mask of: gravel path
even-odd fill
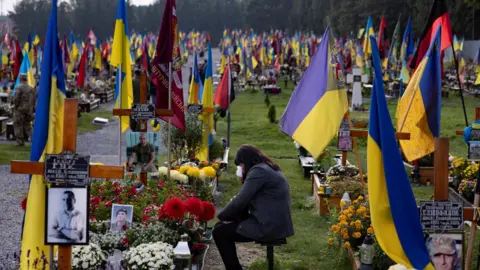
[[[241,264],[245,269],[255,261],[266,256],[266,249],[264,250],[252,243],[237,243],[236,248],[237,246],[237,255],[239,259]],[[218,250],[214,242],[212,242],[206,256],[204,270],[226,270],[222,260]]]

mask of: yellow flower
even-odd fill
[[[357,239],[361,237],[361,233],[359,232],[355,232],[355,234],[354,232],[352,236]]]
[[[350,238],[349,237],[348,233],[344,233],[346,234],[343,234],[343,238],[346,239]]]
[[[328,240],[328,244],[331,245],[333,245],[334,241],[334,239],[333,238],[329,238]]]
[[[207,161],[201,161],[200,164],[200,166],[205,167],[209,165],[209,162]]]
[[[356,212],[357,215],[363,214],[361,213],[363,212],[362,209],[358,209]]]
[[[345,215],[341,215],[338,217],[338,221],[341,221],[346,219]]]
[[[344,226],[348,225],[348,222],[344,220],[340,222],[341,227],[342,226]]]
[[[343,235],[347,234],[348,236],[348,229],[345,228],[341,230],[342,235]]]
[[[338,232],[340,228],[339,227],[338,225],[333,225],[332,224],[331,229],[333,232]]]
[[[216,171],[213,167],[209,166],[207,166],[202,169],[207,177],[212,178],[216,177]]]
[[[348,241],[344,243],[344,247],[346,248],[350,248],[350,246],[351,246],[349,242]]]
[[[361,225],[361,221],[357,219],[355,222],[355,225],[358,225],[356,226]]]
[[[348,215],[349,212],[350,214],[350,210],[349,209],[345,209],[342,213],[344,214],[342,215],[346,215],[344,216]]]
[[[369,234],[372,234],[373,232],[373,228],[369,227],[367,230],[368,235]]]
[[[358,200],[354,200],[353,203],[356,204],[358,203]]]
[[[184,174],[192,167],[188,165],[186,165],[181,167],[180,167],[178,171],[182,174]]]
[[[350,226],[353,227],[355,226],[355,222],[353,220],[351,223],[350,221]]]
[[[358,230],[362,230],[363,229],[363,225],[361,223],[360,225],[356,224],[356,229]]]
[[[360,195],[357,199],[360,201],[361,201],[365,198],[364,197]]]
[[[196,178],[200,177],[200,169],[196,167],[190,167],[187,171],[187,175],[191,177],[196,177]]]
[[[350,218],[354,215],[352,213],[348,213],[347,217]]]
[[[341,208],[342,207],[346,206],[346,202],[345,201],[341,201],[340,204]]]
[[[347,209],[351,212],[355,212],[355,207],[353,206],[351,206]]]
[[[212,165],[212,167],[216,170],[218,170],[220,167],[220,163],[218,162],[214,162]]]

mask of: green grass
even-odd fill
[[[0,165],[10,164],[10,160],[29,160],[30,156],[30,145],[22,147],[18,146],[15,144],[0,144]],[[98,130],[102,128],[102,126],[92,124],[93,119],[97,117],[112,119],[112,111],[95,111],[90,113],[82,113],[81,117],[78,119],[77,128],[77,132],[81,134],[82,133],[92,132]]]
[[[327,244],[329,222],[328,218],[319,216],[318,212],[310,198],[311,192],[310,181],[303,178],[302,170],[296,159],[298,153],[293,144],[292,139],[281,132],[277,124],[271,124],[267,117],[268,110],[264,102],[264,94],[249,90],[238,95],[232,105],[232,121],[230,162],[232,161],[237,150],[242,144],[252,144],[260,148],[279,163],[290,184],[292,203],[292,213],[295,231],[295,235],[288,239],[288,244],[276,249],[276,257],[280,263],[282,269],[351,269],[350,265],[342,251],[330,249]],[[466,147],[461,136],[455,136],[455,130],[464,128],[464,124],[459,97],[452,96],[448,99],[444,99],[442,110],[442,136],[451,137],[451,153],[455,155],[466,155]],[[235,174],[236,167],[231,165],[227,174],[222,176],[221,181],[227,188],[222,202],[224,206],[237,193],[241,186]],[[293,87],[289,85],[290,87],[277,96],[270,96],[270,103],[276,106],[277,120],[280,118],[288,103]],[[357,144],[361,166],[366,172],[366,150],[367,142],[365,138],[357,138]],[[434,192],[432,188],[419,187],[413,189],[418,200],[428,200]],[[470,122],[472,120],[475,104],[479,101],[471,97],[466,97],[466,105]],[[226,136],[226,119],[221,119],[217,125],[217,132],[219,136]],[[351,116],[353,120],[368,121],[369,114],[353,112]],[[251,270],[266,269],[265,260],[259,260],[250,267]],[[389,110],[395,126],[396,122],[394,115],[396,107],[396,100],[389,103]],[[330,153],[337,153],[336,146],[336,139],[334,139],[329,146]],[[349,153],[348,158],[351,163],[357,165],[354,153]]]

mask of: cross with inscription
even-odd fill
[[[140,77],[140,104],[147,104],[147,75],[143,72]],[[113,109],[113,115],[120,116],[132,116],[132,109]],[[156,109],[154,114],[156,117],[167,116],[173,116],[173,110],[163,109]],[[147,120],[140,120],[140,132],[147,132]],[[146,186],[147,173],[142,171],[140,174],[140,181]]]
[[[64,117],[63,148],[62,152],[69,152],[76,153],[77,120],[78,114],[78,101],[75,99],[65,99]],[[89,165],[89,178],[103,178],[124,179],[124,168],[119,166]],[[41,162],[25,161],[11,161],[11,173],[18,174],[40,175],[44,175],[45,171],[45,163]],[[60,245],[58,249],[58,254],[59,270],[67,270],[71,269],[71,255],[72,247],[68,245]],[[45,202],[37,202],[41,204]]]
[[[353,74],[347,74],[347,83],[352,84],[353,84],[352,99],[352,110],[356,110],[356,108],[361,108],[363,104],[362,95],[362,83],[367,83],[368,81],[368,76],[366,75],[362,75],[361,73],[361,69],[359,68],[353,68],[352,73]]]

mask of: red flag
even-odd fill
[[[442,53],[444,50],[452,45],[452,30],[447,6],[445,0],[435,0],[433,4],[432,8],[430,12],[429,18],[424,29],[419,41],[418,47],[412,60],[410,66],[412,70],[415,70],[427,52],[433,38],[436,30],[439,25],[442,25],[441,32],[441,48]]]
[[[179,46],[178,25],[177,21],[175,0],[167,0],[166,3],[156,47],[156,55],[152,62],[152,80],[155,85],[157,90],[156,101],[156,107],[160,109],[168,109],[169,69],[169,63],[172,63],[172,76],[171,81],[172,87],[171,104],[174,115],[171,119],[171,124],[185,132],[185,123],[184,104],[182,78],[180,49]],[[161,120],[168,121],[168,117],[161,117]]]
[[[381,59],[385,58],[385,51],[386,53],[385,42],[386,22],[384,16],[382,16],[379,28],[378,41],[377,40],[378,46],[378,47]]]
[[[14,74],[14,81],[16,80],[20,70],[21,64],[23,60],[23,54],[21,49],[20,44],[18,40],[15,40],[15,51]],[[28,54],[25,56],[28,57]]]
[[[87,58],[89,46],[89,43],[86,43],[85,46],[84,50],[82,54],[80,62],[78,68],[78,75],[76,84],[78,88],[83,88],[85,84],[86,71],[87,65]]]
[[[63,50],[64,64],[69,64],[71,63],[69,53],[68,45],[66,36],[64,36],[64,39],[62,48]],[[64,65],[65,69],[67,66],[68,65]]]
[[[214,104],[218,104],[221,108],[226,110],[229,106],[228,96],[229,90],[229,80],[230,74],[229,65],[227,65],[223,74],[222,80],[221,81],[216,91],[215,97],[214,100]]]

